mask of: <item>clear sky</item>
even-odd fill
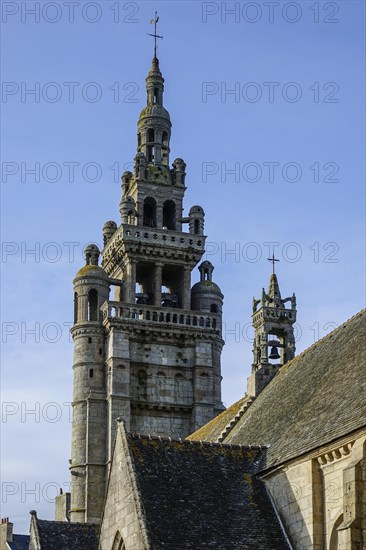
[[[70,403],[72,396],[72,345],[68,331],[73,315],[72,277],[83,264],[82,249],[89,242],[102,243],[102,226],[107,219],[119,222],[120,174],[131,166],[136,150],[136,122],[146,100],[144,83],[153,54],[149,22],[156,8],[160,14],[158,55],[165,80],[165,104],[172,117],[171,161],[180,156],[187,162],[186,214],[192,204],[201,204],[206,211],[207,258],[215,265],[214,278],[224,293],[223,401],[228,406],[244,393],[251,364],[251,302],[268,284],[271,268],[267,259],[273,250],[280,261],[276,267],[283,296],[296,292],[298,305],[297,352],[301,351],[364,307],[365,249],[364,245],[365,61],[365,4],[361,1],[313,2],[210,2],[188,1],[126,2],[113,0],[61,2],[1,2],[2,16],[2,287],[2,484],[1,517],[8,516],[16,525],[16,532],[28,532],[29,510],[36,509],[40,518],[53,519],[53,498],[58,488],[68,489],[71,434]]]

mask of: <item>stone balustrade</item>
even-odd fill
[[[122,242],[150,243],[184,249],[190,247],[198,251],[202,251],[205,241],[205,236],[177,231],[167,230],[159,228],[151,228],[140,226],[122,224],[105,247],[103,254],[104,261],[108,260],[109,256],[118,245]]]
[[[253,316],[253,323],[257,322],[264,318],[269,320],[274,319],[289,319],[289,321],[294,322],[296,319],[296,313],[295,311],[282,308],[276,308],[264,307],[257,311]]]
[[[121,302],[106,301],[101,308],[103,319],[114,319],[112,318],[127,320],[135,322],[147,322],[185,326],[189,326],[199,330],[205,330],[209,329],[217,332],[221,332],[221,318],[218,314],[198,312],[164,307],[155,307],[151,305],[137,304],[125,304]]]

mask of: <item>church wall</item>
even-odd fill
[[[346,441],[337,447],[319,449],[318,453],[278,469],[264,478],[289,537],[296,550],[358,550],[366,547],[366,467],[365,436]]]
[[[306,550],[304,549],[321,550],[313,545],[312,522],[313,513],[312,494],[312,468],[311,461],[308,461],[278,470],[273,474],[264,479],[274,501],[276,508],[284,524],[287,534],[296,550]]]
[[[136,411],[132,418],[131,427],[131,433],[138,433],[159,435],[162,437],[171,437],[176,438],[180,437],[182,433],[189,433],[190,421],[190,415],[179,417],[175,411],[173,411],[169,414],[162,411],[153,411],[150,417],[146,411],[141,411],[141,415]]]

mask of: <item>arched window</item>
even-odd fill
[[[98,319],[98,294],[97,290],[93,289],[90,289],[88,293],[88,320],[91,321],[97,321]]]
[[[200,224],[198,219],[195,219],[194,222],[194,234],[199,234],[200,232]]]
[[[146,153],[147,158],[147,162],[150,163],[154,161],[154,157],[155,155],[154,151],[155,143],[155,130],[153,129],[149,129],[147,133],[147,155]]]
[[[176,229],[176,206],[174,202],[170,200],[169,200],[164,203],[163,208],[163,227],[166,227],[167,229],[174,230]]]
[[[126,550],[122,537],[119,531],[118,531],[114,539],[113,545],[111,550]]]
[[[214,313],[218,313],[218,308],[217,304],[211,304],[210,309],[211,312]]]
[[[78,319],[78,294],[76,291],[74,294],[74,323],[77,323]]]
[[[141,145],[141,133],[138,133],[138,147],[142,146]]]
[[[145,199],[143,207],[143,225],[149,227],[156,227],[156,202],[153,198],[149,197]]]
[[[343,522],[343,514],[338,517],[338,518],[335,523],[332,530],[330,542],[329,550],[338,550],[339,546],[338,541],[338,529]]]

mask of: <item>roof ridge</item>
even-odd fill
[[[149,434],[134,433],[136,432],[127,434],[131,437],[135,439],[144,439],[152,441],[156,441],[172,443],[179,443],[183,445],[189,446],[194,445],[198,446],[215,447],[230,448],[234,449],[251,450],[263,450],[268,448],[268,445],[252,445],[230,444],[219,442],[213,442],[201,440],[193,440],[187,439],[166,437],[156,436],[152,436]]]
[[[319,344],[325,340],[331,338],[335,332],[339,331],[352,321],[357,317],[363,315],[361,314],[366,314],[366,308],[364,308],[352,316],[347,320],[327,334],[312,344],[307,348],[301,352],[292,359],[283,365],[279,370],[280,372],[292,365],[292,363],[300,357],[304,355]],[[272,378],[275,379],[276,377]]]
[[[255,397],[251,396],[247,396],[248,398],[242,405],[237,412],[231,419],[227,424],[224,429],[221,433],[217,440],[217,441],[221,443],[234,427],[239,421],[243,415],[254,401],[255,401]]]
[[[73,526],[78,525],[92,527],[99,527],[99,524],[96,523],[74,522],[67,521],[53,520],[42,519],[37,517],[37,522],[42,521],[40,522],[45,522],[54,524],[69,525]]]

